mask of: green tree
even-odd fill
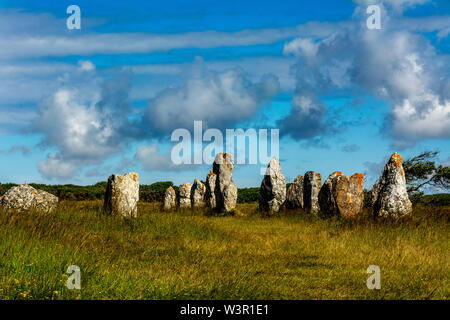
[[[438,151],[426,151],[416,156],[408,159],[403,164],[408,192],[413,195],[419,193],[424,194],[420,189],[426,185],[446,190],[450,188],[450,167],[441,164],[437,165],[435,161],[436,158],[439,153]]]

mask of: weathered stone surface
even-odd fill
[[[287,192],[286,197],[286,206],[289,208],[294,209],[299,208],[303,208],[304,204],[303,203],[303,184],[304,184],[302,175],[298,175],[290,186]]]
[[[364,201],[363,185],[364,177],[363,173],[356,173],[350,177],[345,176],[341,175],[336,176],[333,180],[333,196],[338,214],[345,219],[354,219],[362,212]]]
[[[304,181],[304,208],[308,213],[317,214],[319,213],[320,209],[318,201],[318,195],[320,191],[321,185],[321,174],[311,171],[305,172]]]
[[[231,183],[224,187],[223,190],[223,201],[222,203],[223,207],[223,211],[228,212],[230,212],[234,210],[236,206],[238,194],[237,195],[238,191],[236,184],[232,181]]]
[[[214,191],[215,195],[216,203],[216,211],[222,211],[229,212],[235,209],[237,200],[237,188],[235,184],[232,179],[232,175],[234,166],[233,155],[226,153],[220,153],[216,155],[215,160],[213,164],[213,172],[216,176],[216,183]]]
[[[133,218],[137,217],[137,204],[139,200],[139,178],[138,174],[134,172],[130,172],[123,175],[114,174],[109,177],[104,202],[104,212],[107,214],[117,214],[127,218],[131,217]]]
[[[206,188],[204,184],[200,181],[196,178],[192,186],[191,193],[191,203],[193,208],[201,207],[205,206],[205,198]]]
[[[206,178],[206,185],[205,200],[208,207],[212,208],[216,208],[215,185],[216,187],[216,176],[212,170],[208,173],[208,174]]]
[[[188,183],[184,183],[184,184],[179,186],[179,204],[180,208],[190,208],[191,206],[191,192],[192,184]]]
[[[373,212],[375,217],[390,218],[399,218],[411,215],[412,211],[412,205],[409,199],[407,192],[405,176],[402,164],[402,158],[398,153],[393,153],[387,164],[385,165],[384,170],[377,184],[373,186],[372,196]]]
[[[163,207],[164,210],[170,210],[175,208],[177,203],[176,202],[176,195],[175,191],[171,185],[170,187],[166,189],[164,196]]]
[[[284,176],[281,170],[281,166],[277,158],[273,158],[270,162],[266,170],[266,172],[261,184],[260,189],[259,206],[260,210],[265,211],[271,213],[278,212],[284,203],[286,199],[286,181]]]
[[[11,210],[19,212],[37,211],[44,212],[50,212],[55,209],[58,203],[58,197],[51,194],[42,190],[38,190],[26,184],[22,185],[13,187],[6,192],[0,200],[0,205],[2,209],[6,211]]]
[[[333,179],[339,175],[343,175],[341,171],[335,171],[326,179],[320,190],[318,197],[319,204],[321,212],[325,215],[330,216],[338,214],[338,210],[335,199],[333,193]]]
[[[363,185],[364,175],[360,173],[357,173],[350,177],[343,175],[341,171],[336,171],[329,176],[321,188],[319,195],[319,203],[321,212],[327,216],[338,215],[345,219],[351,219],[357,217],[362,210],[364,197],[363,192]]]

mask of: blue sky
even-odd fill
[[[324,180],[333,171],[340,170],[349,175],[359,171],[366,174],[366,188],[371,187],[390,154],[395,151],[407,158],[427,149],[440,150],[439,162],[450,163],[450,82],[449,78],[450,26],[450,3],[446,1],[421,0],[349,1],[298,1],[125,1],[3,1],[0,5],[0,155],[0,182],[31,182],[89,184],[105,180],[111,173],[139,172],[142,183],[170,180],[178,184],[207,176],[210,165],[174,167],[170,157],[170,134],[177,128],[193,129],[193,120],[203,120],[204,127],[221,129],[275,128],[280,130],[279,155],[284,173],[288,181],[309,170],[320,172]],[[236,166],[234,179],[239,187],[258,186],[262,178],[259,165]],[[77,4],[81,10],[81,30],[66,29],[67,6]],[[381,30],[368,30],[366,7],[377,3],[381,11]]]

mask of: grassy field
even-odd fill
[[[210,216],[201,211],[161,213],[159,203],[141,203],[139,210],[140,217],[133,221],[100,215],[101,201],[75,202],[63,201],[58,210],[51,214],[21,214],[0,213],[0,299],[449,299],[450,292],[449,208],[435,208],[415,207],[412,220],[395,223],[374,221],[369,219],[349,223],[336,218],[325,220],[307,215],[301,212],[286,212],[274,217],[262,217],[256,212],[257,204],[239,204],[235,216],[221,217]],[[366,270],[369,265],[378,265],[381,269],[381,290],[367,290],[366,283],[368,276]],[[81,290],[66,289],[67,267],[74,264],[81,268]]]

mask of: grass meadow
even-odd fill
[[[257,211],[257,203],[239,204],[234,216],[216,217],[204,210],[161,212],[161,203],[139,203],[139,218],[131,220],[101,215],[102,201],[62,201],[57,210],[49,214],[19,214],[0,212],[0,299],[294,299],[450,299],[449,207],[441,208],[415,207],[413,218],[400,222],[378,221],[365,217],[359,221],[347,222],[337,218],[325,219],[311,216],[299,211],[286,211],[272,217],[263,217]],[[81,290],[70,290],[65,286],[68,276],[65,272],[69,265],[78,265],[81,269]],[[369,290],[366,286],[367,275],[366,270],[369,265],[378,265],[381,270],[381,290]]]

